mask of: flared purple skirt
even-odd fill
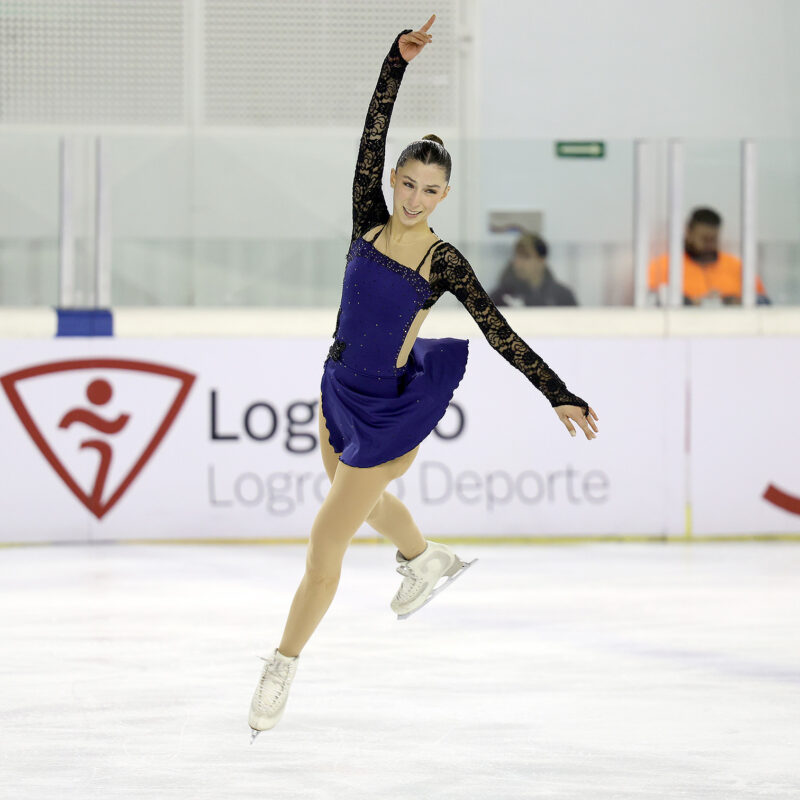
[[[444,415],[454,392],[464,375],[468,356],[468,340],[452,338],[426,339],[418,337],[401,372],[395,376],[377,377],[358,374],[355,370],[331,359],[325,361],[321,383],[322,410],[327,424],[330,443],[342,462],[354,467],[372,467],[403,455],[421,443],[431,432]]]

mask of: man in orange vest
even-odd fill
[[[729,253],[719,252],[719,236],[722,220],[717,212],[709,208],[697,208],[692,213],[687,224],[684,243],[683,297],[685,305],[742,304],[742,265],[740,259]],[[651,261],[649,268],[649,287],[651,291],[659,291],[659,287],[669,285],[669,254],[664,254]],[[761,304],[770,303],[761,279],[756,275],[757,302]]]

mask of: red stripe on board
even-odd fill
[[[780,489],[773,484],[769,484],[762,497],[767,501],[784,510],[794,514],[800,515],[800,497],[795,496],[785,492]]]

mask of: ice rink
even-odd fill
[[[265,656],[277,644],[304,559],[303,546],[103,545],[0,549],[1,671],[0,798],[233,798],[410,800],[672,798],[800,798],[800,546],[780,543],[731,544],[603,544],[564,546],[457,546],[459,556],[481,559],[465,576],[409,620],[398,622],[388,607],[399,582],[390,546],[356,545],[347,554],[339,594],[301,658],[283,722],[251,744],[246,712]]]

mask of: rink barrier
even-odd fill
[[[293,365],[319,358],[329,345],[331,314],[327,308],[297,311],[304,336],[296,336],[297,317],[292,326],[286,311],[253,310],[232,315],[229,309],[141,309],[136,312],[138,335],[120,336],[118,315],[106,314],[117,336],[95,337],[98,327],[88,318],[83,336],[46,338],[34,332],[43,329],[41,312],[0,309],[0,341],[6,362],[4,383],[11,405],[2,409],[18,421],[9,428],[4,466],[10,494],[6,546],[16,546],[18,538],[37,535],[48,545],[56,532],[46,518],[49,513],[67,536],[81,536],[77,543],[116,541],[123,543],[305,543],[314,504],[303,501],[301,480],[297,502],[279,485],[282,472],[304,479],[312,462],[302,462],[306,420],[285,405],[308,394],[307,378]],[[797,363],[800,337],[786,333],[800,327],[800,316],[795,309],[744,309],[670,311],[621,309],[508,309],[509,322],[526,337],[563,336],[548,343],[559,364],[572,360],[582,381],[601,388],[607,397],[617,397],[602,365],[617,350],[629,360],[634,358],[648,400],[631,409],[624,422],[644,428],[651,424],[648,407],[669,410],[661,436],[663,452],[656,465],[667,476],[691,475],[684,462],[704,452],[726,452],[725,465],[735,464],[725,431],[708,424],[688,425],[689,412],[701,415],[696,419],[715,419],[732,404],[716,409],[717,392],[737,398],[737,407],[758,420],[762,405],[757,391],[744,392],[739,379],[741,363],[760,363],[783,396],[796,396],[798,374],[786,366]],[[793,456],[798,446],[778,432],[776,448],[762,446],[764,436],[752,441],[753,463],[770,463],[769,474],[741,478],[738,468],[725,478],[724,486],[740,485],[736,497],[747,498],[731,513],[727,492],[699,480],[710,472],[697,469],[683,493],[676,478],[654,497],[641,469],[629,478],[618,446],[591,465],[592,486],[576,499],[571,496],[574,470],[550,458],[547,446],[535,471],[512,451],[495,453],[495,467],[528,474],[549,492],[551,477],[560,477],[565,493],[545,499],[563,504],[572,516],[561,534],[558,521],[542,519],[542,526],[530,525],[514,514],[534,499],[514,492],[508,504],[481,506],[481,525],[466,504],[479,502],[469,493],[486,488],[468,483],[457,509],[464,519],[441,513],[441,499],[427,500],[428,528],[435,538],[478,544],[491,542],[540,543],[739,541],[800,541],[798,514],[767,496],[773,481],[798,497]],[[41,444],[37,419],[53,428],[60,416],[86,404],[80,374],[88,362],[102,370],[119,370],[113,380],[130,372],[138,377],[129,399],[139,418],[166,419],[161,408],[147,405],[154,394],[136,388],[140,373],[163,375],[149,362],[154,348],[161,358],[181,367],[169,379],[182,381],[182,393],[197,378],[199,387],[158,457],[147,463],[148,488],[105,518],[108,509],[70,482],[71,462]],[[195,477],[184,500],[197,514],[192,538],[175,538],[169,516],[156,517],[165,537],[145,540],[138,535],[147,529],[153,537],[148,502],[172,509],[171,500],[158,494],[180,467],[183,447],[209,461],[201,481]],[[463,309],[440,309],[428,322],[424,334],[466,333],[470,338],[482,335]],[[443,474],[452,495],[450,463],[459,464],[468,440],[446,435],[448,453],[438,439],[431,442],[432,471],[434,478]],[[520,405],[510,416],[527,414],[523,393],[510,391],[517,374],[499,371],[495,354],[486,345],[475,349],[476,368],[497,371],[495,389],[509,383],[507,406]],[[59,376],[61,391],[32,394],[32,417],[15,386],[43,366]],[[260,363],[268,351],[273,370],[283,377],[271,387],[267,403],[256,373],[240,366]],[[259,473],[258,461],[246,468],[254,446],[270,438],[270,476],[280,478],[274,486]],[[596,473],[607,483],[612,474],[619,489],[599,513],[588,514],[599,490]],[[69,491],[62,487],[51,497],[61,505],[57,514],[47,495],[36,496],[40,485],[51,491],[54,475],[41,465],[43,454]],[[480,402],[482,387],[476,383],[462,392],[461,402],[465,409]],[[124,485],[119,482],[103,499],[116,503],[139,472],[130,471]],[[172,326],[174,336],[152,336],[157,319]],[[258,518],[248,510],[266,500],[269,517]],[[660,508],[651,529],[640,508],[656,508]],[[236,539],[218,538],[218,531],[240,525]],[[523,528],[552,527],[553,534],[526,535]],[[31,337],[2,337],[14,327],[28,330]],[[409,484],[418,495],[429,485],[416,476]],[[313,403],[291,403],[295,405],[313,415]],[[213,338],[195,339],[203,330],[217,332]],[[217,525],[206,511],[210,509],[224,521]],[[666,380],[666,375],[683,375],[682,381]],[[272,413],[272,428],[260,429]],[[64,408],[47,415],[63,398]],[[763,335],[741,336],[743,329]],[[731,528],[719,521],[727,513]],[[37,502],[26,505],[29,493]],[[476,535],[462,536],[465,527]],[[292,516],[283,517],[287,503]],[[627,401],[621,395],[613,407]],[[541,442],[552,434],[540,432]],[[16,535],[10,519],[20,526]],[[697,435],[701,450],[693,447]],[[238,445],[220,445],[226,439]]]
[[[330,337],[335,318],[335,308],[202,308],[180,307],[92,309],[18,308],[0,306],[0,338],[51,338],[57,336],[112,336],[118,338],[221,337],[239,336],[292,337]],[[754,308],[600,308],[504,308],[503,313],[514,330],[525,336],[613,337],[750,336],[800,336],[800,312],[797,307],[758,306]],[[460,307],[439,307],[425,321],[424,336],[481,336],[480,330],[468,314]]]

